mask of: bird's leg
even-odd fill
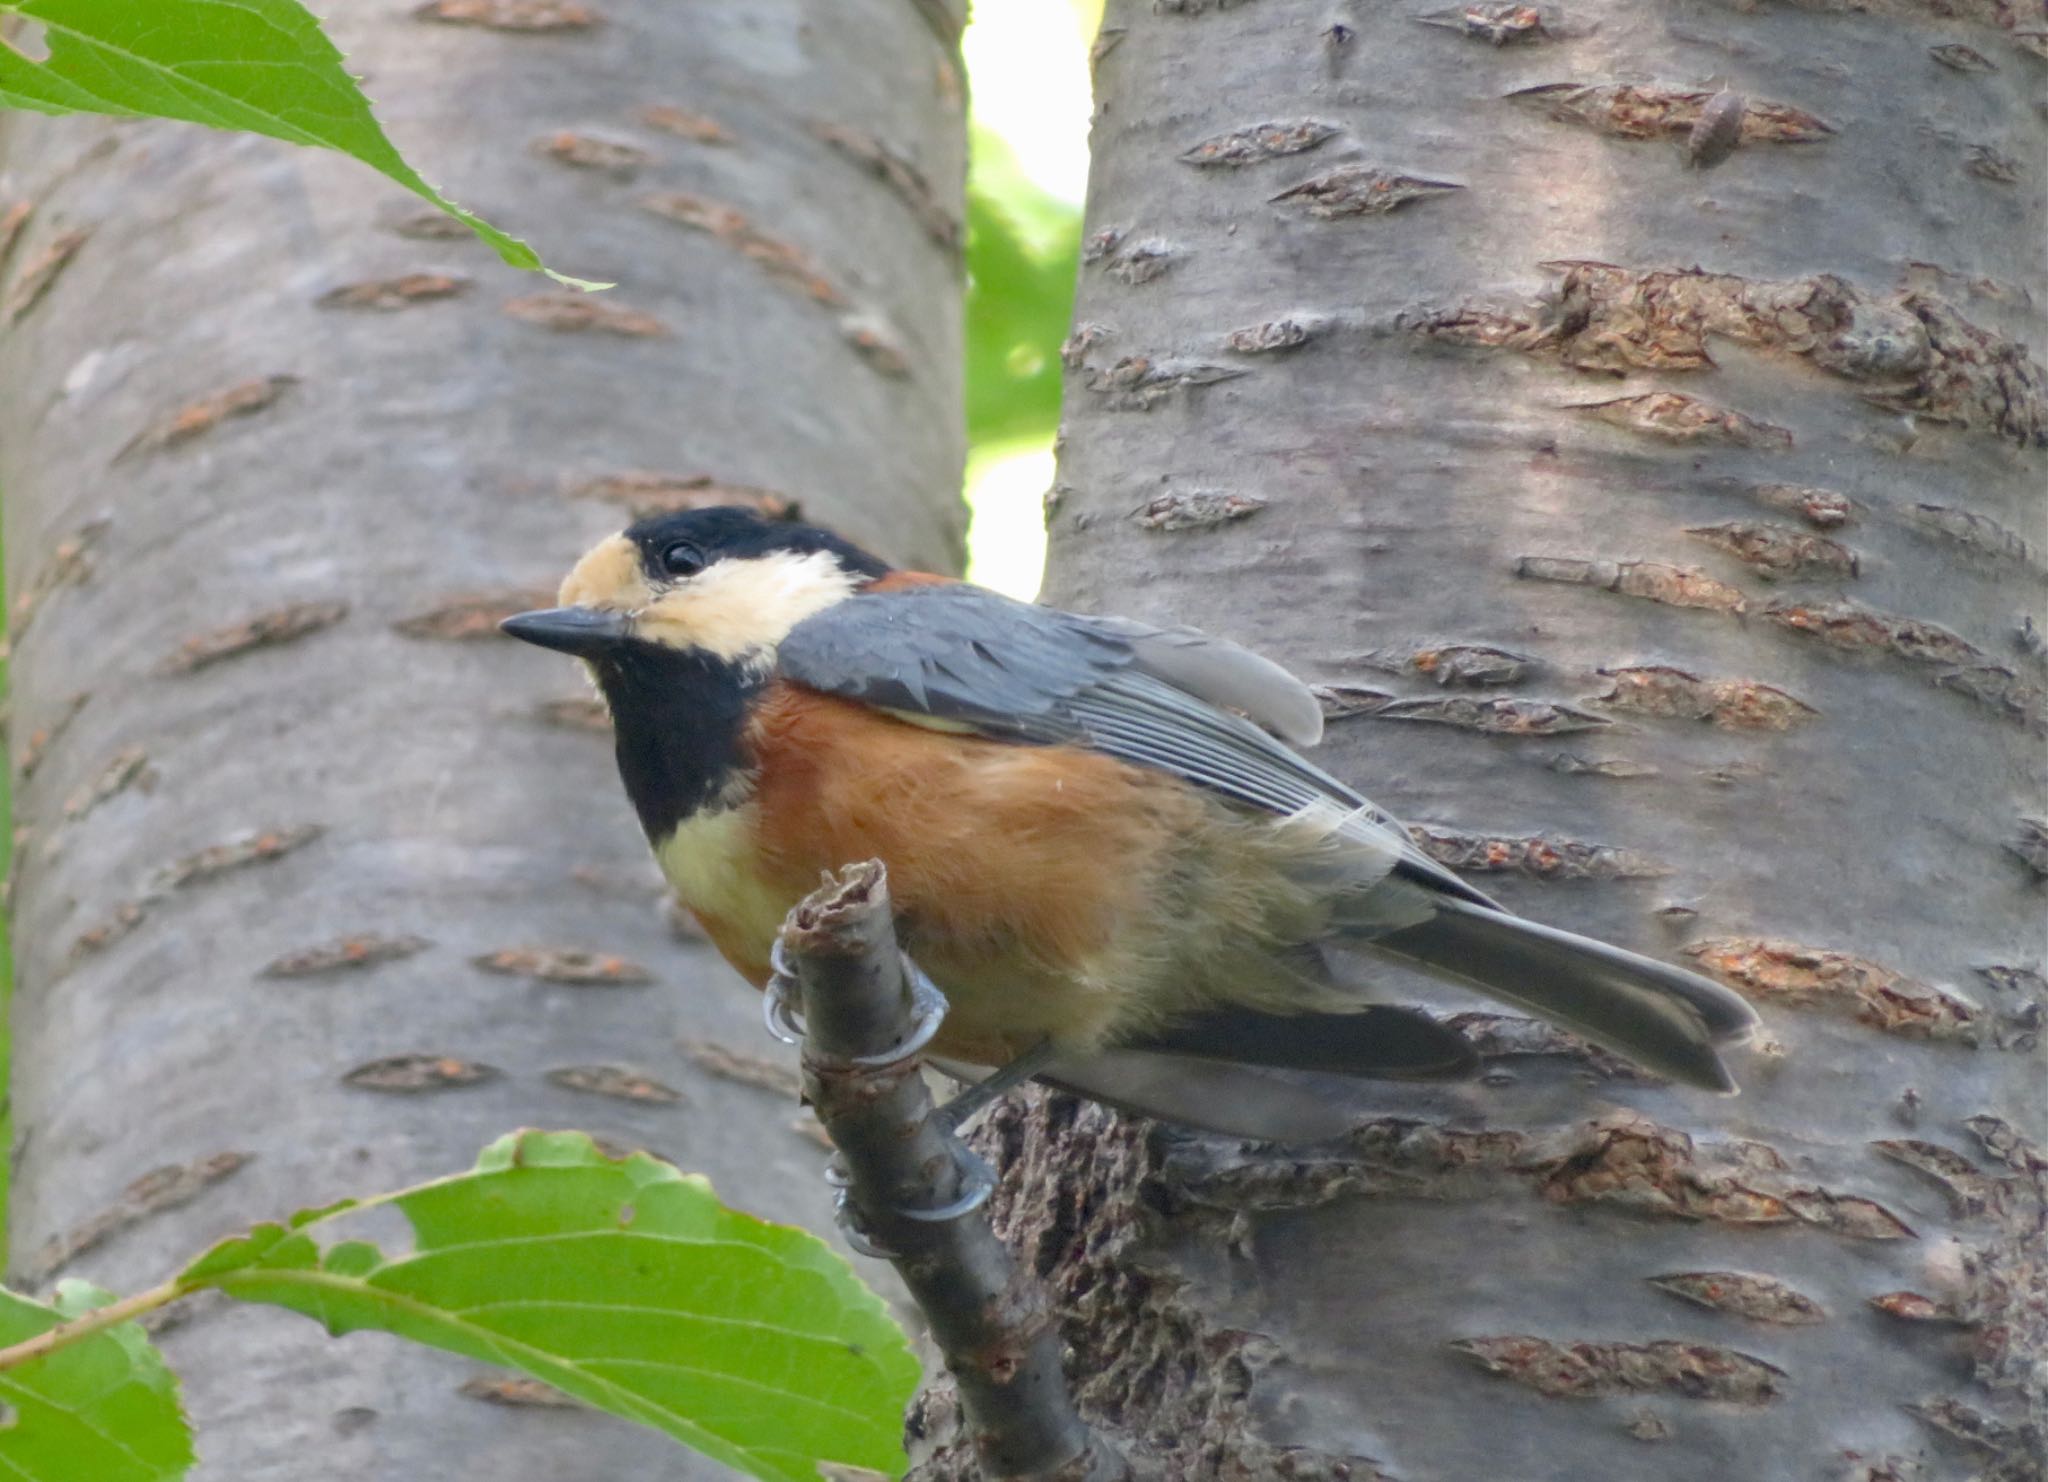
[[[900,1218],[923,1223],[939,1223],[961,1218],[982,1207],[996,1187],[996,1174],[987,1161],[955,1139],[960,1122],[1032,1074],[1050,1055],[1042,1045],[930,1114],[931,1122],[944,1133],[959,1175],[958,1194],[944,1205],[933,1207],[895,1207],[889,1212]],[[889,1072],[924,1049],[937,1032],[948,1008],[946,997],[906,953],[901,963],[911,987],[916,1016],[904,1041],[879,1054],[851,1058],[848,1065],[875,1072]],[[764,1015],[770,1034],[788,1043],[801,1043],[805,1036],[797,977],[779,934],[771,949],[771,975],[764,992]],[[858,1254],[892,1260],[898,1254],[874,1239],[851,1196],[850,1179],[843,1160],[836,1152],[826,1168],[826,1181],[835,1191],[835,1221]]]
[[[971,1118],[1009,1092],[1031,1079],[1047,1066],[1054,1057],[1051,1040],[1042,1041],[935,1109],[933,1116],[955,1134]]]

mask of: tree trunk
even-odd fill
[[[1471,1085],[1358,1088],[1359,1130],[1345,1145],[1286,1151],[1184,1136],[1053,1097],[1005,1109],[986,1135],[1006,1166],[1002,1215],[1061,1297],[1084,1405],[1171,1478],[2036,1478],[2048,1453],[2048,1096],[2043,1054],[2042,559],[2043,323],[2042,24],[2011,5],[1724,8],[1611,3],[1457,11],[1115,0],[1098,46],[1095,158],[1047,587],[1056,604],[1199,624],[1268,650],[1327,688],[1327,761],[1516,910],[1713,973],[1753,998],[1767,1023],[1731,1101],[1660,1085],[1547,1029],[1389,974],[1388,995],[1452,1009],[1489,1064]],[[966,1474],[943,1392],[918,1416],[934,1477]]]
[[[768,1064],[757,1004],[699,939],[679,940],[576,669],[496,636],[498,616],[543,601],[578,552],[639,509],[692,501],[788,501],[905,561],[957,568],[962,550],[958,231],[965,145],[953,6],[878,0],[809,5],[614,3],[341,8],[336,29],[402,147],[497,221],[532,236],[560,268],[620,285],[587,297],[500,268],[488,251],[351,161],[186,127],[6,117],[0,200],[35,210],[6,264],[0,439],[13,608],[16,763],[20,771],[14,1280],[43,1288],[60,1273],[132,1288],[249,1221],[466,1167],[489,1138],[520,1125],[575,1126],[708,1174],[726,1198],[769,1217],[826,1226],[821,1150],[799,1128],[793,1067]],[[167,1334],[212,1478],[711,1476],[651,1431],[548,1407],[522,1388],[376,1336],[335,1342],[284,1313],[235,1309]]]

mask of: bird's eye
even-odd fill
[[[691,542],[678,541],[665,546],[660,553],[660,564],[666,574],[676,577],[690,577],[702,571],[707,563],[703,551]]]

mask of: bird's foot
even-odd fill
[[[924,1050],[936,1036],[950,1007],[944,994],[906,953],[902,958],[902,970],[911,988],[913,1021],[903,1040],[876,1054],[837,1058],[836,1063],[866,1069],[890,1068]],[[780,935],[771,948],[771,973],[763,994],[764,1023],[770,1035],[786,1044],[803,1044],[806,1032],[801,1012],[801,989]]]
[[[963,1218],[982,1208],[997,1186],[997,1175],[986,1159],[948,1138],[959,1179],[959,1193],[944,1205],[923,1207],[893,1206],[887,1211],[892,1217],[921,1224],[940,1224]],[[852,1195],[851,1178],[841,1158],[836,1154],[826,1167],[826,1181],[835,1191],[835,1222],[855,1252],[875,1259],[896,1260],[902,1254],[879,1242],[868,1229],[860,1207]]]

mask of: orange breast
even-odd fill
[[[1193,825],[1200,805],[1172,780],[1078,749],[1024,747],[923,728],[850,702],[779,684],[759,704],[748,735],[760,776],[750,808],[754,864],[761,881],[791,905],[816,886],[820,872],[872,857],[884,861],[906,947],[953,1001],[941,1052],[984,1061],[1005,1059],[1048,1035],[1073,1041],[1098,1041],[1123,1017],[1116,952],[1153,905],[1174,835]],[[757,984],[766,978],[768,944],[756,929],[700,911],[706,929],[725,957]]]

